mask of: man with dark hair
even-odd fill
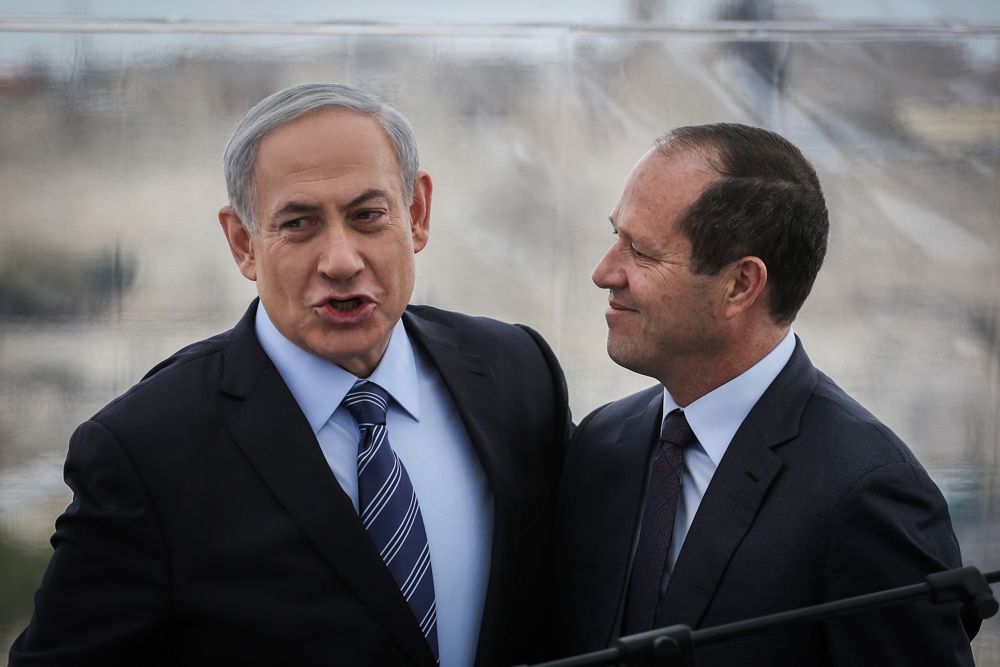
[[[541,625],[538,615],[552,483],[570,426],[564,377],[547,344],[529,328],[409,304],[415,280],[415,256],[429,241],[431,177],[419,169],[415,139],[404,117],[365,91],[337,84],[303,84],[275,93],[252,108],[238,124],[223,156],[229,200],[218,218],[240,273],[257,284],[258,297],[234,329],[186,348],[153,369],[142,381],[79,427],[71,439],[65,473],[75,498],[55,526],[54,553],[38,592],[32,622],[11,648],[10,666],[307,665],[503,665],[532,659]]]
[[[558,654],[602,649],[617,637],[675,624],[704,628],[921,581],[928,573],[961,565],[945,499],[903,442],[813,366],[790,326],[813,284],[826,250],[828,217],[816,172],[794,146],[774,133],[737,124],[679,128],[661,138],[633,169],[610,218],[616,240],[592,273],[595,284],[609,291],[607,352],[614,361],[661,384],[597,409],[581,422],[572,439],[557,502],[556,582]],[[972,665],[969,637],[956,606],[922,602],[704,647],[698,651],[698,665],[746,667]]]

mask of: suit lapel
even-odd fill
[[[506,421],[506,411],[497,409],[498,391],[492,370],[482,357],[462,348],[463,337],[457,330],[407,311],[403,318],[406,329],[427,354],[441,376],[452,397],[471,441],[496,493],[498,484],[502,485],[504,494],[518,492],[516,469],[513,462],[507,457],[508,449],[496,445],[511,428]]]
[[[260,347],[253,329],[254,305],[236,327],[225,351],[222,391],[243,400],[227,421],[227,429],[275,496],[348,587],[396,641],[419,664],[434,665],[433,656],[394,580],[369,539],[351,502],[333,475],[305,418],[277,371]]]
[[[729,560],[752,524],[768,488],[782,466],[781,459],[759,440],[759,435],[744,424],[731,443],[711,481],[686,538],[657,613],[656,626],[682,624],[697,627],[723,576]]]
[[[512,580],[510,555],[520,549],[521,535],[517,515],[526,501],[517,477],[516,462],[510,458],[510,448],[502,446],[512,428],[507,422],[507,411],[496,407],[499,394],[492,370],[482,357],[463,348],[463,336],[459,331],[408,310],[403,319],[408,331],[431,360],[449,391],[490,484],[494,501],[494,526],[490,568],[477,654],[477,663],[501,653],[502,648],[499,644],[502,629],[508,625],[508,618],[500,616],[516,611],[504,600],[515,592],[509,587]]]
[[[798,341],[792,357],[748,415],[730,444],[706,491],[684,543],[656,616],[656,626],[681,624],[698,627],[725,574],[729,562],[757,516],[769,488],[783,466],[783,460],[772,448],[795,437],[799,431],[800,417],[816,380],[816,372]]]
[[[608,441],[584,461],[568,463],[573,469],[564,478],[577,477],[571,496],[576,507],[560,509],[565,521],[587,521],[575,534],[587,536],[588,542],[573,545],[574,553],[566,556],[587,569],[578,580],[589,582],[586,591],[565,591],[568,596],[583,595],[571,603],[590,609],[584,616],[588,626],[575,629],[596,647],[606,646],[619,632],[627,580],[636,545],[637,528],[641,519],[650,453],[659,433],[662,408],[661,389],[657,387],[648,393],[649,397],[640,410],[624,420],[617,434],[612,432]],[[601,493],[602,489],[614,490],[613,494]],[[589,554],[586,560],[579,558],[580,553]]]
[[[628,579],[638,542],[639,526],[642,520],[642,511],[645,501],[650,455],[660,433],[660,424],[663,419],[663,401],[660,387],[656,387],[656,391],[644,410],[623,422],[621,433],[608,460],[604,462],[608,477],[607,488],[619,490],[613,498],[603,498],[608,510],[601,514],[601,525],[592,530],[612,551],[601,560],[605,570],[594,575],[594,581],[610,582],[617,593],[613,598],[614,606],[604,608],[605,624],[609,631],[601,646],[605,646],[620,632]]]

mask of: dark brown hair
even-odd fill
[[[808,295],[825,257],[829,225],[827,209],[819,180],[812,166],[795,146],[777,134],[763,129],[738,124],[722,123],[677,128],[659,138],[655,144],[661,153],[668,156],[682,150],[693,150],[703,155],[708,165],[720,175],[691,206],[680,223],[680,229],[692,243],[692,268],[695,272],[713,274],[729,263],[744,256],[757,256],[767,266],[771,317],[779,324],[791,323]]]

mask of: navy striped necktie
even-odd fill
[[[621,634],[628,635],[653,629],[655,615],[678,503],[681,493],[684,467],[683,449],[698,442],[682,410],[672,410],[663,421],[660,437],[651,461],[640,533],[628,588]]]
[[[343,404],[357,423],[361,434],[358,452],[358,493],[360,518],[369,536],[398,585],[431,649],[435,659],[439,659],[434,588],[427,537],[416,495],[404,466],[389,444],[386,427],[388,395],[382,388],[371,382],[359,380],[346,395]]]

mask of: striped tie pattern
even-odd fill
[[[683,449],[694,444],[697,440],[682,411],[674,410],[664,419],[659,440],[651,461],[642,523],[627,594],[621,634],[628,635],[653,629],[655,615],[678,503],[682,489],[683,471]]]
[[[382,387],[360,379],[347,394],[343,404],[357,423],[361,434],[358,453],[358,486],[360,518],[369,536],[398,585],[431,649],[434,656],[438,660],[437,624],[433,579],[427,538],[417,498],[406,470],[388,442],[386,426],[388,396]]]

